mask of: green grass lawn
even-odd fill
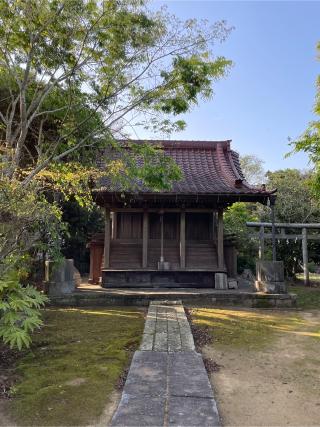
[[[14,388],[13,393],[14,397],[10,406],[11,417],[20,425],[41,425],[45,426],[78,425],[93,424],[95,420],[102,412],[113,390],[120,375],[128,365],[131,353],[139,344],[143,330],[144,320],[142,311],[131,307],[115,307],[111,308],[100,308],[50,309],[44,310],[45,326],[35,335],[31,350],[24,355],[17,363],[17,371],[19,379]]]
[[[288,291],[297,295],[297,307],[303,309],[320,309],[320,288],[307,288],[303,286],[289,286]]]
[[[303,283],[303,274],[299,274],[294,282],[288,284],[288,292],[297,294],[297,302],[298,308],[305,309],[320,309],[320,274],[310,273],[310,287],[306,287]]]

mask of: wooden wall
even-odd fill
[[[213,222],[212,213],[190,213],[186,212],[186,239],[194,241],[199,240],[213,240]],[[143,214],[136,212],[128,213],[121,212],[117,214],[117,232],[116,237],[119,239],[142,239],[142,228]],[[164,240],[180,240],[180,213],[164,213],[163,217],[164,223]],[[149,214],[149,239],[160,239],[161,228],[160,215],[157,213],[150,213]]]

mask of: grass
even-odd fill
[[[17,372],[20,379],[14,389],[14,398],[10,406],[10,411],[13,417],[19,424],[26,425],[56,426],[81,425],[93,423],[102,412],[113,390],[120,375],[128,365],[131,351],[139,345],[143,329],[143,312],[133,308],[113,307],[114,308],[70,309],[48,309],[44,311],[45,326],[35,335],[31,351],[22,357],[17,364]]]
[[[298,308],[305,309],[320,309],[320,286],[319,288],[315,288],[295,285],[296,286],[289,286],[288,290],[289,290],[290,293],[293,293],[297,295],[297,304]]]
[[[310,287],[306,287],[303,283],[303,274],[298,275],[294,283],[290,283],[288,287],[288,292],[297,294],[297,298],[298,308],[305,309],[320,309],[320,274],[310,273]]]
[[[249,350],[256,350],[266,347],[278,332],[285,332],[291,334],[304,334],[320,340],[320,332],[319,328],[301,317],[299,313],[294,312],[288,313],[284,313],[271,311],[255,310],[214,309],[212,308],[197,308],[192,310],[192,320],[195,325],[202,327],[207,327],[209,333],[213,336],[214,340],[213,346],[230,347]],[[308,328],[308,332],[304,332],[305,328]]]

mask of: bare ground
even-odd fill
[[[223,426],[320,426],[320,342],[318,337],[320,326],[320,312],[305,312],[301,314],[307,322],[309,326],[297,331],[281,331],[273,343],[264,350],[250,350],[228,347],[228,349],[222,348],[215,348],[214,343],[203,348],[204,357],[210,357],[222,366],[219,371],[211,374],[211,380],[216,396],[222,420]]]

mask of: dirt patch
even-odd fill
[[[86,381],[86,379],[84,378],[75,378],[75,379],[67,381],[65,384],[71,386],[79,386],[85,383]]]
[[[17,380],[18,376],[14,372],[14,368],[16,360],[21,356],[21,352],[16,351],[11,349],[7,346],[1,343],[0,344],[0,399],[10,399],[10,390]]]
[[[320,426],[320,377],[319,338],[320,312],[300,313],[299,314],[306,320],[305,325],[294,330],[282,330],[277,333],[268,346],[258,349],[241,348],[230,345],[208,345],[202,349],[205,358],[211,358],[222,368],[209,376],[214,388],[223,425],[230,426]]]
[[[208,374],[215,372],[218,372],[221,368],[222,366],[215,362],[212,358],[208,357],[207,358],[203,358],[204,365]]]
[[[208,326],[199,326],[196,324],[192,322],[192,310],[185,308],[185,313],[190,325],[191,330],[194,340],[195,346],[197,351],[200,352],[203,347],[212,343],[213,342],[213,338],[211,334]]]
[[[16,424],[10,419],[9,412],[9,401],[6,399],[1,399],[0,397],[0,426],[3,427],[16,427]]]
[[[113,391],[109,397],[109,399],[108,403],[105,407],[102,414],[97,422],[93,424],[91,424],[85,427],[102,427],[109,426],[113,415],[119,403],[121,396],[121,392],[119,391]]]

